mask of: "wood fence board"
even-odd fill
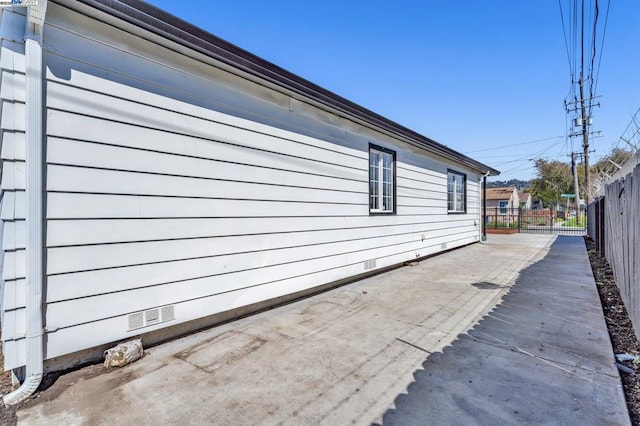
[[[635,329],[636,335],[640,338],[640,250],[640,186],[640,163],[624,179],[620,179],[608,184],[605,189],[605,195],[593,201],[588,207],[588,235],[596,241],[600,254],[605,256],[611,266],[624,303]]]

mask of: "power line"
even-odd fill
[[[573,100],[577,99],[575,95],[575,76],[577,72],[577,49],[578,31],[578,27],[577,23],[578,15],[577,11],[578,9],[577,0],[574,0],[573,5],[573,9],[572,14],[573,20],[572,25],[573,31],[572,46],[573,60],[572,81],[571,81],[573,92]]]
[[[571,79],[570,100],[565,99],[565,108],[568,114],[576,115],[573,126],[574,130],[568,136],[582,136],[582,144],[585,167],[585,179],[587,188],[590,188],[589,157],[589,144],[590,128],[592,124],[592,111],[594,106],[600,106],[594,100],[600,96],[596,96],[596,74],[600,71],[602,47],[598,58],[598,26],[600,13],[599,0],[580,1],[574,0],[571,5],[571,32],[572,36],[571,49],[573,56],[573,66],[570,71]],[[564,11],[562,7],[562,0],[558,0],[563,24],[563,34],[566,34]],[[585,196],[588,202],[591,197],[588,191]],[[596,72],[596,58],[598,59],[597,68]],[[579,75],[576,69],[579,65]],[[579,95],[575,96],[578,89]],[[578,127],[581,131],[575,131]]]
[[[533,169],[535,169],[535,165],[527,159],[526,161],[521,161],[521,165],[514,167],[505,171],[501,171],[501,175],[512,173],[518,171],[523,171]],[[566,157],[566,153],[564,153],[568,145],[568,140],[566,137],[558,153],[554,156],[545,156],[544,158],[547,160],[560,161]],[[548,147],[538,152],[528,156],[529,158],[538,156],[544,153],[553,147],[555,144]]]
[[[527,162],[523,164],[507,170],[505,171],[501,171],[501,174],[505,174],[510,173],[517,171],[521,171],[533,169],[535,168],[535,165],[528,161]]]
[[[464,154],[469,154],[473,153],[480,152],[495,150],[517,146],[536,143],[554,139],[564,138],[565,136],[560,135],[562,136],[557,136],[540,139],[512,144],[495,147],[490,148],[486,148],[477,150],[469,151],[464,152]]]
[[[600,68],[602,60],[602,56],[605,38],[606,31],[607,29],[608,19],[610,7],[610,0],[608,0],[604,26],[602,36],[600,51],[598,62],[598,67],[595,78],[594,90],[594,94],[597,90],[597,86],[599,77]]]
[[[596,54],[596,45],[597,29],[597,25],[599,14],[598,0],[595,0],[595,11],[593,27],[592,42],[592,47],[591,64],[589,72],[589,80],[590,84],[589,91],[589,99],[590,97],[589,106],[589,116],[591,113],[593,106],[591,99],[593,99],[594,94],[593,90],[594,84],[594,70]]]
[[[543,154],[553,148],[557,144],[555,141],[554,143],[547,147],[543,149],[532,154],[530,154],[520,155],[520,158],[513,160],[506,161],[499,163],[495,163],[494,166],[500,166],[506,164],[515,163],[517,162],[528,161]]]
[[[535,167],[535,165],[531,165],[530,161],[534,158],[530,157],[536,157],[540,156],[551,149],[558,144],[556,142],[541,150],[531,155],[523,156],[521,159],[500,163],[492,166],[497,167],[501,165],[513,163],[523,163],[519,165],[507,170],[501,172],[501,174],[509,173],[520,170],[527,170]]]
[[[568,142],[569,138],[565,138],[564,142],[562,145],[555,158],[561,158],[564,154],[568,147]]]
[[[570,73],[572,74],[572,79],[573,77],[573,73],[571,60],[569,47],[567,38],[566,29],[563,10],[561,0],[558,0],[560,11],[562,26],[565,45]]]
[[[508,158],[521,157],[525,156],[525,154],[519,153],[518,154],[514,154],[494,155],[490,154],[477,156],[479,155],[474,155],[473,159],[492,158],[497,159],[504,158]],[[526,154],[529,158],[535,154]]]

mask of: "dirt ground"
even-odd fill
[[[606,322],[613,346],[614,354],[628,353],[634,355],[640,355],[640,344],[637,339],[614,279],[612,270],[606,260],[598,255],[595,244],[592,240],[586,237],[586,243],[592,268],[602,304]],[[623,361],[622,364],[637,372],[633,374],[620,373],[631,420],[633,425],[640,425],[640,371],[640,364],[632,361]]]
[[[17,418],[16,413],[19,409],[30,405],[55,399],[60,392],[78,381],[103,374],[113,370],[115,368],[106,368],[100,363],[96,364],[86,364],[67,370],[45,374],[37,391],[29,398],[17,406],[7,407],[0,401],[0,425],[13,425],[17,424]],[[11,376],[9,372],[5,372],[0,375],[0,395],[5,395],[13,390],[11,380]],[[0,366],[3,362],[3,357],[0,349]]]
[[[0,403],[0,425],[12,425],[17,423],[16,411],[16,407],[10,408],[6,408],[4,404]],[[9,372],[3,372],[0,376],[0,395],[4,395],[12,391],[12,387],[11,376]],[[4,361],[2,352],[0,349],[0,366],[4,365]],[[0,338],[1,340],[1,333]]]
[[[606,321],[613,346],[614,354],[627,353],[640,356],[640,344],[637,339],[616,285],[612,271],[606,260],[598,256],[595,245],[591,239],[585,238],[593,272],[601,300]],[[47,400],[48,392],[55,392],[55,388],[63,382],[67,386],[71,385],[82,376],[102,374],[107,370],[100,365],[94,365],[89,367],[81,368],[53,376],[50,375],[44,378],[40,390],[27,401],[19,406],[7,408],[0,402],[0,425],[15,425],[17,421],[16,411],[22,406],[34,402],[33,400],[42,397]],[[630,361],[623,361],[622,364],[636,371],[636,374],[621,374],[627,404],[633,425],[640,425],[640,372],[640,365]],[[0,396],[12,391],[10,372],[0,373]],[[0,350],[0,366],[3,361]],[[55,387],[51,387],[53,383],[57,383]]]

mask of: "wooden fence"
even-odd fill
[[[600,254],[605,256],[612,268],[626,308],[633,324],[636,336],[640,337],[640,198],[640,163],[633,170],[622,179],[609,183],[606,187],[604,196],[596,198],[588,207],[588,235],[595,240]]]

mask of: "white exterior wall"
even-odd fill
[[[297,99],[57,6],[50,4],[44,36],[46,75],[46,359],[52,358],[325,284],[372,270],[370,260],[381,268],[480,240],[480,176],[385,135],[322,110]],[[24,365],[24,76],[23,45],[3,38],[0,58],[2,111],[2,219],[5,226],[2,309],[3,344],[6,370]],[[368,205],[368,143],[390,148],[397,153],[397,215],[370,217]],[[447,215],[446,174],[449,168],[467,174],[467,214]],[[171,305],[170,321],[130,331],[130,314]]]

